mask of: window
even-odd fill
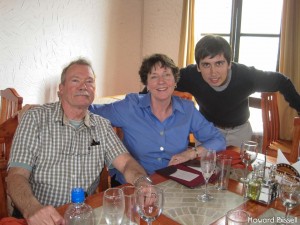
[[[233,57],[233,61],[241,63],[250,66],[254,66],[259,69],[275,71],[277,67],[280,36],[280,28],[282,5],[282,0],[195,0],[195,37],[196,43],[203,36],[207,34],[216,34],[222,36],[229,41],[232,47]]]

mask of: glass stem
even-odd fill
[[[288,207],[286,207],[285,212],[285,220],[286,218],[287,219],[289,214],[289,210]],[[286,220],[286,221],[287,221],[288,220]]]
[[[243,182],[243,195],[244,199],[247,198],[247,185],[246,187],[247,183],[245,182]]]
[[[208,179],[205,179],[205,195],[207,195],[207,191]]]
[[[244,175],[244,181],[248,180],[247,179],[247,173],[248,163],[245,164]]]
[[[152,225],[152,221],[148,221],[150,222],[147,222],[147,225]]]

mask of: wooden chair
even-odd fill
[[[9,201],[7,200],[6,187],[5,178],[7,174],[7,168],[13,137],[17,128],[18,124],[18,117],[16,116],[8,119],[0,125],[0,142],[1,150],[0,155],[1,153],[0,164],[0,218],[9,216],[8,213],[7,202]]]
[[[1,169],[0,176],[0,218],[6,217],[9,216],[8,209],[7,199],[6,188],[5,178],[7,174],[6,170],[7,166],[7,161],[6,161],[2,159],[0,161],[0,171]]]
[[[295,117],[294,119],[293,142],[292,150],[291,154],[291,158],[299,160],[300,154],[300,117]]]
[[[193,100],[193,97],[190,93],[186,92],[175,91],[174,90],[173,95],[178,96],[184,99],[191,100]]]
[[[14,116],[15,115],[17,111],[21,110],[23,101],[23,99],[17,92],[14,88],[6,88],[5,90],[1,90],[0,92],[1,98],[1,104],[0,108],[1,108],[0,120],[0,124],[1,124],[9,118]]]
[[[7,163],[8,161],[4,158],[6,158],[5,152],[6,154],[5,148],[6,150],[5,142],[5,138],[2,138],[1,136],[0,141],[0,218],[6,217],[8,216],[7,199],[6,188],[5,179],[6,175]]]
[[[18,117],[16,116],[10,118],[1,124],[0,125],[0,140],[3,142],[0,142],[0,151],[1,149],[0,155],[0,159],[8,160],[9,159],[10,151],[14,134],[17,128],[18,124]]]
[[[298,149],[299,140],[299,128],[294,128],[294,132],[294,136],[298,136],[298,142],[296,139],[290,140],[284,140],[279,138],[280,127],[278,107],[277,98],[277,93],[272,93],[266,92],[261,94],[261,100],[262,116],[263,124],[263,138],[262,153],[275,157],[277,157],[277,152],[279,148],[290,162],[295,162],[297,159],[296,153],[293,146],[294,144]],[[295,118],[295,122],[298,126],[298,119]]]
[[[5,153],[6,153],[5,141],[4,137],[0,137],[0,160],[3,159],[5,159],[6,155]]]

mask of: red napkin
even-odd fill
[[[27,223],[25,219],[17,219],[13,217],[5,217],[6,218],[2,218],[0,221],[0,225],[27,225]]]

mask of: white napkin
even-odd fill
[[[278,149],[277,162],[277,164],[282,163],[284,163],[290,165],[295,168],[298,172],[299,174],[300,172],[300,161],[298,161],[295,163],[291,165],[289,161],[286,158],[280,149]]]

